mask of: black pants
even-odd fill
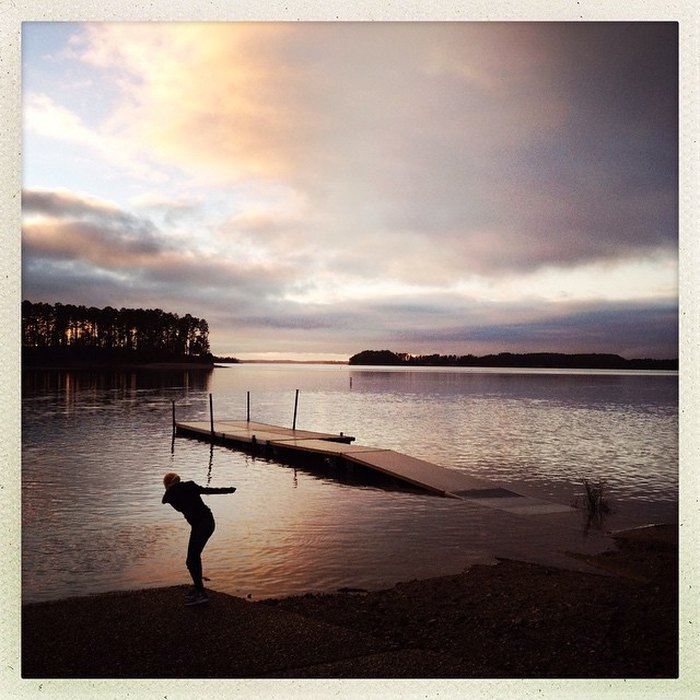
[[[191,526],[191,530],[188,545],[186,565],[192,578],[195,588],[199,589],[203,589],[202,575],[202,567],[201,554],[207,542],[213,533],[215,528],[214,516],[210,515],[197,523]]]

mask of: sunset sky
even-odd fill
[[[415,353],[562,352],[615,352],[627,357],[678,357],[678,109],[677,26],[673,23],[114,23],[25,23],[23,24],[23,182],[22,297],[33,301],[152,308],[207,318],[213,353],[244,358],[339,359],[369,348]]]

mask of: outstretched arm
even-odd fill
[[[225,487],[221,488],[211,487],[200,487],[200,493],[207,494],[227,494],[234,493],[237,489],[234,487]]]

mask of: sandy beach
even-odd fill
[[[210,604],[192,609],[183,605],[184,586],[115,593],[26,605],[22,609],[22,678],[668,678],[678,675],[678,528],[674,525],[633,530],[615,535],[617,549],[587,559],[597,573],[586,573],[503,559],[493,566],[477,565],[458,575],[405,582],[383,591],[353,591],[270,600],[250,601],[210,590]]]

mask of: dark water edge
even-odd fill
[[[69,366],[55,367],[23,367],[22,376],[22,391],[26,396],[47,393],[58,393],[116,389],[147,390],[168,389],[186,387],[193,391],[207,392],[214,367],[195,367],[174,363],[155,365],[103,365],[73,367]]]
[[[174,354],[152,351],[129,350],[122,348],[71,347],[22,347],[22,367],[34,369],[72,369],[77,370],[98,368],[115,369],[144,368],[154,369],[170,366],[184,366],[194,369],[214,369],[214,358],[211,354],[203,355]]]

